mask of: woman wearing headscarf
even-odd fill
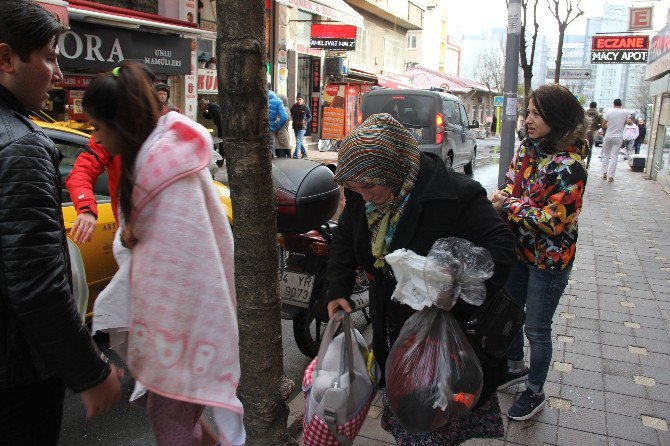
[[[566,88],[558,84],[542,85],[531,93],[525,123],[527,134],[511,162],[506,178],[506,185],[492,196],[494,206],[509,222],[515,235],[517,259],[513,264],[505,289],[526,309],[524,331],[530,346],[530,367],[525,366],[523,333],[520,331],[508,351],[509,373],[507,381],[501,388],[525,381],[525,389],[517,398],[507,414],[512,420],[523,421],[531,418],[544,408],[546,401],[543,388],[551,362],[552,352],[552,321],[560,299],[567,284],[575,256],[578,232],[578,219],[582,206],[587,175],[584,161],[588,148],[585,138],[585,112],[573,94]]]
[[[515,252],[512,235],[493,208],[480,184],[447,168],[438,156],[420,152],[416,141],[408,131],[388,113],[371,116],[342,141],[335,180],[345,188],[346,204],[333,240],[328,271],[329,293],[328,311],[332,316],[340,307],[349,312],[353,306],[349,298],[352,293],[357,265],[373,276],[370,307],[373,317],[373,350],[380,367],[384,371],[390,348],[395,342],[404,323],[414,312],[410,307],[391,300],[396,283],[384,259],[385,255],[397,249],[405,248],[425,257],[437,239],[449,237],[461,237],[489,250],[494,262],[494,275],[486,282],[488,295],[502,288]],[[505,360],[483,362],[484,384],[478,406],[467,415],[430,433],[418,434],[410,433],[401,426],[385,401],[381,427],[393,434],[400,445],[449,445],[458,444],[470,438],[490,438],[502,436],[504,431],[495,389],[505,377]],[[475,308],[460,301],[451,311],[458,320],[465,320]]]

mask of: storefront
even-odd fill
[[[651,40],[645,79],[650,82],[650,95],[653,99],[652,119],[648,126],[650,130],[649,141],[649,146],[645,171],[651,178],[659,182],[665,191],[670,194],[670,22]]]
[[[312,40],[312,26],[316,24],[345,24],[363,28],[364,18],[342,0],[276,0],[274,11],[274,43],[272,69],[271,84],[277,94],[288,96],[289,106],[294,103],[297,94],[301,93],[312,112],[313,119],[307,134],[319,135],[321,131],[322,117],[320,112],[323,107],[325,75],[323,70],[326,52],[323,48],[314,47]]]

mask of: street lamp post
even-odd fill
[[[508,5],[508,21],[506,51],[504,88],[504,101],[502,113],[502,125],[499,172],[498,183],[503,184],[505,180],[505,175],[514,153],[515,134],[517,107],[517,93],[521,22],[521,0],[509,0]]]

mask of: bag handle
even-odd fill
[[[353,352],[352,333],[350,315],[343,310],[338,310],[329,321],[327,326],[323,333],[318,355],[317,363],[315,368],[316,372],[322,369],[322,362],[328,348],[338,328],[342,325],[344,330],[345,338],[344,352],[346,361],[345,362],[349,376],[350,383],[353,383],[355,376],[353,362]]]

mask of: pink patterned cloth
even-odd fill
[[[242,406],[235,394],[240,376],[233,257],[233,240],[229,223],[207,168],[211,155],[212,139],[205,128],[178,113],[169,113],[159,119],[157,127],[141,148],[135,164],[136,180],[132,200],[134,207],[129,225],[138,241],[132,252],[130,276],[131,325],[129,335],[128,364],[133,376],[151,391],[169,398],[208,406],[221,407],[242,414]]]

